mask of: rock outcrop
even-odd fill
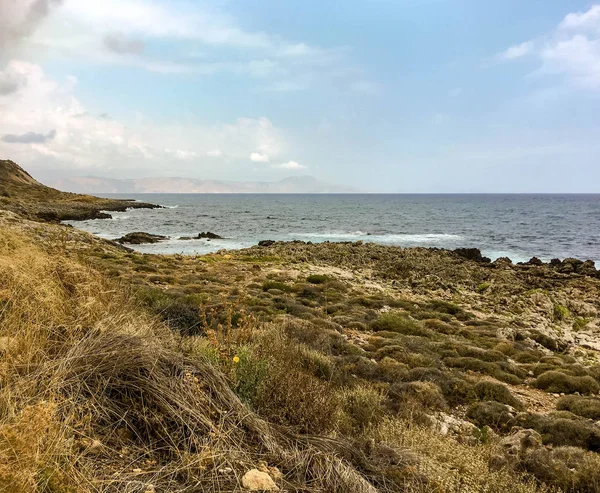
[[[153,244],[167,239],[166,236],[152,234],[144,232],[132,232],[134,233],[129,233],[120,238],[116,239],[115,241],[121,244],[125,243],[137,245],[142,244]]]

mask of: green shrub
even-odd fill
[[[525,456],[521,463],[521,467],[540,481],[567,493],[595,493],[600,491],[600,458],[597,454],[593,454],[574,447],[558,447],[553,449],[541,448],[533,451]]]
[[[564,306],[559,304],[555,304],[553,310],[554,319],[558,321],[561,321],[569,317],[570,313],[567,307]]]
[[[444,378],[439,383],[440,387],[445,398],[450,405],[460,405],[470,403],[476,399],[475,392],[471,383],[464,379],[457,377],[452,377],[444,374]]]
[[[252,404],[256,402],[259,390],[268,373],[268,368],[267,361],[258,359],[248,348],[240,348],[237,354],[239,361],[234,368],[234,390],[239,397],[247,403]]]
[[[405,406],[420,407],[424,407],[432,409],[446,409],[447,405],[439,386],[431,382],[417,381],[404,383],[396,383],[389,388],[388,394],[393,408],[397,411]]]
[[[518,409],[522,407],[522,403],[517,398],[513,396],[509,389],[505,385],[488,381],[479,381],[474,387],[474,391],[478,399],[485,401],[495,401],[501,403],[506,404]]]
[[[488,290],[492,283],[486,282],[479,284],[476,289],[476,290],[478,293],[482,293]]]
[[[539,432],[542,436],[544,443],[559,446],[575,446],[594,451],[600,451],[600,429],[594,424],[587,421],[582,421],[560,418],[555,418],[538,414],[526,413],[522,413],[517,416],[512,424],[526,428],[531,428]]]
[[[570,394],[578,392],[581,394],[594,394],[600,392],[600,386],[596,380],[589,376],[580,377],[568,375],[558,371],[547,371],[539,376],[534,383],[536,387],[551,393],[566,393]]]
[[[194,335],[204,333],[205,319],[202,314],[202,311],[196,299],[191,297],[168,293],[156,288],[142,288],[136,294],[139,300],[173,329],[179,331],[185,335]]]
[[[323,284],[328,282],[330,278],[326,275],[314,274],[311,275],[309,275],[306,279],[308,283],[315,284]]]
[[[490,401],[488,402],[479,402],[471,405],[467,410],[466,417],[479,427],[488,426],[497,431],[504,431],[510,429],[510,424],[514,417],[511,413],[508,406],[498,402]]]
[[[596,420],[600,420],[600,399],[591,397],[569,396],[565,396],[558,401],[557,405],[557,409],[562,410],[569,411],[579,416],[590,419]]]
[[[341,423],[342,430],[349,434],[356,430],[362,431],[377,422],[382,417],[382,410],[383,396],[381,392],[370,386],[359,386],[352,388],[348,388],[341,391],[338,396],[345,419]]]
[[[389,331],[409,335],[424,336],[426,337],[433,333],[417,322],[408,318],[406,316],[391,312],[388,312],[380,315],[371,325],[372,330],[377,332],[382,331]]]
[[[279,291],[288,292],[291,290],[291,287],[282,282],[273,280],[267,280],[263,282],[262,287],[263,291],[268,291],[272,289],[281,290]]]
[[[482,361],[478,359],[470,357],[451,357],[443,359],[445,364],[450,367],[459,368],[463,370],[469,370],[474,371],[492,376],[497,379],[510,384],[516,385],[522,383],[522,377],[506,371],[497,363]],[[519,371],[518,369],[507,366],[503,367],[512,371]]]
[[[586,319],[581,317],[577,317],[573,323],[573,329],[576,331],[583,330],[581,329],[585,328],[588,323],[588,319],[587,321]]]
[[[426,304],[425,308],[429,310],[448,314],[453,316],[462,321],[466,321],[474,318],[473,314],[467,312],[457,305],[446,301],[440,300],[435,300]]]

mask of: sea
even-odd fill
[[[451,249],[462,247],[474,247],[490,258],[509,257],[515,262],[526,261],[535,256],[545,261],[570,257],[593,260],[600,266],[600,194],[562,195],[480,194],[174,194],[105,194],[104,197],[128,198],[161,205],[165,208],[150,210],[141,209],[110,213],[114,219],[68,222],[74,226],[106,239],[115,239],[131,232],[141,231],[168,236],[168,240],[156,244],[133,246],[137,250],[148,253],[185,254],[203,254],[224,249],[239,249],[255,245],[261,240],[299,240],[315,242],[340,242],[359,241],[406,247],[431,247]],[[181,240],[208,231],[223,236],[222,240]]]

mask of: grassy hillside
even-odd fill
[[[157,206],[127,200],[103,199],[87,195],[63,192],[46,186],[38,182],[17,164],[9,160],[0,160],[0,208],[13,211],[29,219],[49,221],[74,220],[101,218],[107,218],[111,216],[100,211],[122,211],[128,208],[152,208]]]
[[[242,478],[251,468],[266,471],[282,491],[325,492],[492,492],[599,491],[599,391],[600,373],[593,343],[598,331],[599,281],[589,276],[559,273],[549,267],[478,264],[445,251],[352,244],[313,245],[290,243],[197,257],[144,255],[124,250],[74,229],[28,221],[9,213],[0,213],[0,436],[0,491],[97,492],[245,491]]]

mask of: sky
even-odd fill
[[[12,159],[39,177],[90,175],[115,178],[174,176],[245,181],[276,181],[286,177],[310,175],[327,182],[371,192],[434,193],[492,192],[600,192],[600,3],[573,0],[505,0],[496,3],[478,0],[211,0],[0,0],[0,158]]]

